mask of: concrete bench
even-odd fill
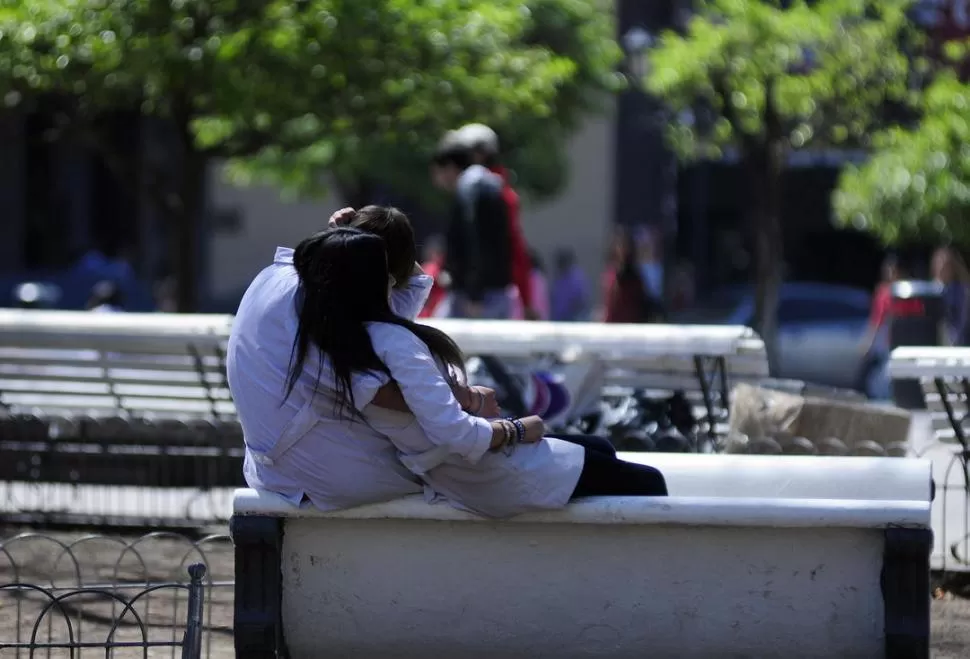
[[[0,463],[3,515],[7,520],[150,524],[195,525],[208,522],[182,510],[194,497],[192,490],[241,485],[242,436],[226,382],[224,347],[232,319],[228,316],[183,316],[171,314],[112,314],[25,310],[0,310],[0,450],[5,458]],[[159,489],[188,489],[177,505]],[[74,490],[65,498],[65,486]]]
[[[192,419],[196,418],[235,419],[235,410],[226,385],[224,347],[231,324],[230,315],[118,314],[27,310],[0,310],[0,404],[9,411],[41,415],[90,416],[94,417]]]
[[[933,511],[936,547],[933,558],[934,568],[970,572],[970,435],[970,347],[899,347],[891,353],[887,369],[895,385],[916,383],[912,398],[916,398],[921,390],[925,409],[914,411],[910,443],[910,453],[932,459],[934,474],[940,493],[935,502]]]
[[[703,421],[703,430],[712,441],[726,432],[730,390],[740,382],[756,383],[769,375],[764,343],[751,328],[740,326],[711,326],[644,324],[565,323],[504,321],[428,320],[426,322],[449,334],[468,355],[489,354],[511,362],[534,363],[537,358],[547,357],[560,364],[574,363],[584,359],[595,360],[602,368],[592,370],[606,387],[607,395],[625,396],[632,387],[660,394],[683,391],[696,407]]]
[[[900,347],[891,352],[888,369],[892,381],[916,380],[920,383],[927,411],[930,416],[933,431],[940,442],[967,445],[967,423],[970,416],[970,348],[936,347]]]
[[[562,511],[524,515],[505,521],[486,520],[416,497],[329,514],[288,504],[272,494],[237,490],[231,527],[236,547],[235,643],[238,657],[316,657],[565,657],[927,657],[929,636],[930,464],[910,459],[831,458],[824,462],[796,457],[664,455],[623,457],[648,460],[665,472],[672,496],[664,499],[596,498],[572,504]]]

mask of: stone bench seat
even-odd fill
[[[236,608],[234,628],[237,656],[344,657],[378,658],[457,657],[820,657],[928,657],[930,514],[928,462],[908,459],[834,458],[823,462],[804,457],[648,455],[643,460],[665,471],[672,496],[665,498],[592,497],[557,511],[526,514],[507,520],[487,520],[444,504],[429,505],[419,496],[332,513],[290,505],[275,495],[243,489],[236,492],[232,528],[236,549]]]

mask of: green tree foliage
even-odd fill
[[[871,231],[889,245],[908,239],[922,239],[970,245],[970,124],[967,119],[970,108],[970,86],[960,82],[954,72],[947,71],[936,78],[922,96],[922,119],[915,127],[894,127],[881,132],[874,138],[875,152],[864,165],[850,167],[843,171],[833,201],[837,217],[844,224]]]
[[[366,191],[371,179],[404,185],[414,184],[428,148],[444,131],[468,120],[481,120],[533,141],[522,148],[538,171],[556,171],[559,143],[603,90],[611,88],[618,49],[609,38],[610,17],[597,2],[573,0],[439,0],[432,2],[397,0],[0,0],[0,98],[8,109],[23,111],[57,100],[59,138],[81,139],[103,148],[98,119],[113,111],[136,109],[146,116],[163,118],[173,126],[183,162],[174,180],[158,171],[158,206],[173,219],[171,251],[177,256],[180,306],[187,311],[194,307],[196,223],[202,210],[204,174],[213,159],[232,159],[237,180],[269,179],[299,190],[315,190],[328,171],[349,190]],[[104,153],[120,175],[139,169]],[[559,183],[547,174],[538,176],[549,190]]]
[[[649,54],[648,90],[664,100],[677,116],[711,114],[711,121],[678,120],[670,128],[671,142],[684,159],[718,157],[726,147],[737,151],[747,181],[749,233],[753,250],[756,293],[755,325],[765,340],[771,364],[775,363],[776,310],[783,262],[780,208],[781,178],[790,151],[821,145],[866,144],[868,131],[881,121],[887,103],[906,102],[909,61],[903,49],[908,23],[905,14],[908,0],[790,0],[702,0],[683,33],[666,32]]]
[[[472,121],[488,124],[498,132],[503,144],[503,160],[517,174],[517,187],[537,199],[558,193],[567,181],[565,146],[568,136],[577,129],[583,117],[602,109],[610,94],[621,88],[622,80],[616,70],[622,54],[614,38],[613,4],[604,0],[521,0],[512,3],[492,2],[478,3],[493,5],[510,4],[516,7],[514,29],[506,24],[504,39],[490,48],[496,58],[505,60],[519,53],[541,52],[558,69],[555,80],[521,62],[515,76],[503,79],[483,78],[463,59],[436,78],[441,90],[428,90],[424,124],[409,134],[402,134],[396,121],[382,130],[356,132],[352,141],[343,140],[335,146],[328,138],[303,149],[267,149],[255,157],[231,162],[229,172],[235,182],[269,181],[294,194],[313,194],[325,190],[329,180],[321,176],[324,171],[333,174],[344,197],[353,202],[365,200],[376,183],[428,199],[427,161],[433,147],[444,131]],[[507,94],[517,99],[518,103],[502,99]],[[524,73],[529,82],[515,80]]]

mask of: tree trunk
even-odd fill
[[[777,315],[779,294],[782,282],[783,246],[780,212],[782,163],[783,151],[780,145],[768,142],[749,149],[744,153],[744,165],[750,200],[749,228],[754,255],[754,267],[753,271],[755,296],[754,327],[764,341],[771,375],[776,375],[779,364],[778,329]]]
[[[181,144],[180,170],[176,177],[178,203],[174,207],[170,225],[172,233],[171,247],[175,273],[177,310],[181,313],[191,313],[198,310],[199,300],[199,272],[201,224],[204,220],[205,191],[208,157],[195,148],[194,139],[187,122],[178,127]]]

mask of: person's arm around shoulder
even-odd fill
[[[440,371],[434,358],[422,341],[404,327],[383,323],[375,323],[369,328],[375,349],[390,371],[401,392],[403,399],[430,441],[437,446],[448,446],[452,452],[473,463],[478,461],[488,450],[499,448],[509,440],[505,423],[472,416],[464,411],[452,391],[450,384]],[[538,441],[542,436],[541,419],[538,426],[530,419],[527,436],[521,441]]]

